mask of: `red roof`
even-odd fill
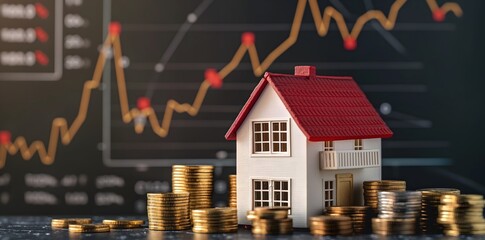
[[[294,75],[271,73],[267,72],[254,90],[225,136],[227,140],[236,140],[236,134],[238,129],[242,124],[268,83],[276,92],[290,113],[293,119],[310,141],[323,141],[376,138],[387,138],[392,136],[392,132],[381,118],[352,77],[319,76],[315,75],[315,67],[305,66],[296,66]]]

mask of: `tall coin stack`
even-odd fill
[[[174,193],[179,193],[186,192],[190,193],[190,209],[210,208],[212,205],[213,175],[214,166],[202,165],[197,166],[193,165],[189,166],[181,165],[174,165],[172,168],[172,189]]]
[[[147,193],[147,206],[149,229],[152,230],[168,231],[175,230],[184,230],[189,229],[191,225],[189,211],[189,193]]]
[[[352,228],[352,221],[350,217],[346,216],[313,216],[315,217],[310,217],[309,221],[310,227],[310,231],[313,235],[324,236],[342,236],[351,235],[353,231]]]
[[[326,214],[332,216],[347,216],[351,218],[353,233],[356,234],[363,234],[367,232],[368,228],[366,223],[370,221],[369,214],[368,215],[369,206],[334,206],[326,208]]]
[[[417,191],[380,191],[378,194],[378,219],[392,219],[396,221],[386,220],[373,220],[373,225],[375,221],[376,226],[373,226],[374,233],[384,235],[396,235],[415,234],[416,230],[416,223],[419,219],[421,207],[421,192]],[[411,225],[404,228],[404,226],[400,226],[396,228],[393,228],[392,224],[399,224],[400,220],[405,225]],[[410,220],[403,221],[403,219],[408,219]],[[410,224],[411,220],[413,224]]]
[[[447,194],[441,196],[441,204],[439,208],[438,222],[443,225],[445,235],[451,236],[468,235],[485,235],[485,221],[483,217],[483,212],[485,203],[482,195],[465,194],[463,195],[445,195]]]
[[[438,213],[438,207],[440,203],[441,196],[446,194],[459,195],[460,193],[459,189],[445,188],[428,188],[424,189],[417,190],[422,193],[422,198],[421,215],[419,223],[419,226],[422,233],[435,234],[442,233],[442,227],[437,221]]]
[[[364,205],[369,206],[374,213],[377,213],[378,209],[378,191],[406,191],[406,181],[388,180],[377,180],[375,181],[364,181],[363,185]]]
[[[253,211],[248,211],[247,216],[248,220],[252,221],[252,234],[261,234],[265,235],[270,234],[274,235],[283,234],[289,234],[293,232],[293,222],[291,218],[288,218],[288,214],[289,208],[281,207],[273,207],[275,208],[267,207],[254,208],[256,209]]]
[[[229,175],[229,207],[236,208],[237,208],[237,192],[236,185],[237,181],[236,179],[236,175]]]
[[[194,233],[223,233],[236,232],[238,227],[237,216],[237,210],[234,208],[208,208],[206,209],[200,209],[192,210],[192,217],[193,227],[192,229]]]

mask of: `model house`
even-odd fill
[[[368,180],[376,180],[381,178],[381,138],[391,137],[392,133],[383,121],[354,80],[350,77],[317,76],[315,66],[296,66],[294,74],[266,73],[254,90],[234,122],[226,134],[226,140],[237,140],[237,196],[238,218],[240,224],[250,224],[246,219],[247,211],[259,206],[291,206],[290,213],[296,227],[307,227],[307,219],[311,216],[320,215],[325,207],[335,205],[362,205],[362,182]]]

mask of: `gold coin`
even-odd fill
[[[149,228],[149,230],[162,231],[178,231],[190,229],[190,225],[186,225],[168,226],[154,226],[150,225]]]
[[[111,230],[110,229],[109,225],[103,224],[69,224],[69,231],[72,232],[82,233],[91,232],[108,232]]]
[[[142,226],[143,225],[131,224],[108,224],[111,230],[112,229],[126,229],[141,228]]]
[[[92,223],[92,219],[90,218],[63,218],[59,219],[52,219],[51,222],[51,226],[57,228],[66,228],[70,225],[68,224],[88,224]]]
[[[138,220],[118,219],[105,219],[101,222],[103,222],[103,224],[114,225],[142,225],[144,224],[144,220]]]
[[[183,198],[189,197],[189,193],[147,193],[147,197],[166,199],[170,199]]]

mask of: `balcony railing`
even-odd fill
[[[380,158],[381,159],[379,150],[353,150],[351,151],[326,151],[320,152],[320,168],[323,170],[349,169],[362,168],[373,167],[377,167],[381,166]]]

